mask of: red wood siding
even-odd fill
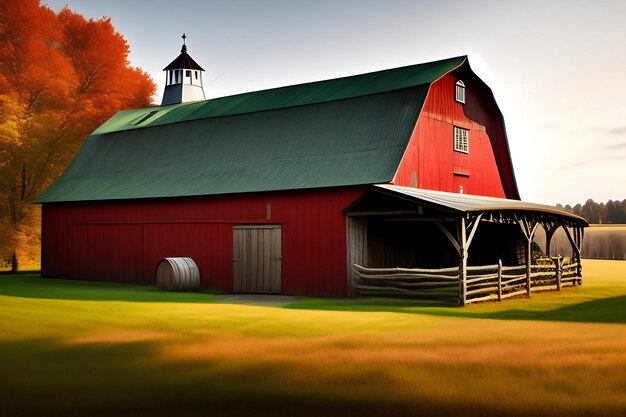
[[[226,292],[232,292],[233,226],[240,224],[280,224],[282,228],[282,290],[284,294],[322,296],[346,296],[346,225],[342,210],[363,192],[364,187],[345,187],[334,189],[297,191],[211,197],[83,203],[45,204],[43,208],[42,255],[42,273],[44,277],[150,283],[154,282],[157,262],[164,257],[185,256],[193,258],[199,267],[203,287]]]
[[[463,186],[464,193],[497,197],[506,197],[492,145],[492,141],[487,133],[488,127],[495,124],[497,120],[485,122],[488,113],[483,108],[484,96],[471,91],[473,83],[469,80],[463,79],[466,85],[466,105],[456,102],[455,97],[455,84],[459,77],[451,72],[432,84],[422,111],[400,166],[392,183],[397,185],[412,186],[413,171],[417,177],[417,187],[459,193],[459,187]],[[454,151],[454,125],[469,130],[469,154]],[[480,117],[472,116],[480,113]]]

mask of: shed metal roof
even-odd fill
[[[38,198],[38,203],[190,196],[386,183],[392,180],[410,138],[431,83],[464,63],[466,56],[349,77],[243,94],[200,102],[181,104],[119,112],[89,137],[63,176]]]
[[[374,188],[383,190],[433,205],[457,212],[464,213],[472,212],[519,211],[548,213],[571,219],[584,224],[588,225],[587,221],[581,217],[558,209],[552,206],[515,200],[473,195],[465,194],[460,194],[438,191],[391,185],[387,184],[376,184]]]

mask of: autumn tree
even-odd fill
[[[42,5],[36,0],[3,0],[0,4],[0,226],[5,231],[0,246],[0,257],[11,258],[12,267],[16,270],[18,254],[28,252],[24,249],[25,241],[36,242],[40,226],[38,207],[30,204],[42,190],[61,175],[89,133],[120,109],[149,106],[156,87],[149,76],[139,69],[131,67],[128,59],[129,47],[122,35],[116,32],[109,18],[89,19],[66,8],[57,13]]]

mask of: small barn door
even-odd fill
[[[233,231],[234,252],[233,267],[233,290],[237,293],[258,293],[281,294],[281,227],[276,225],[264,225],[262,226],[234,226]]]

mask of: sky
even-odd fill
[[[88,17],[110,17],[114,26],[127,40],[131,48],[130,63],[148,72],[159,85],[155,102],[160,102],[165,80],[162,70],[180,51],[182,32],[186,33],[189,54],[206,70],[204,77],[207,98],[350,75],[466,55],[475,73],[490,86],[504,116],[517,181],[522,200],[550,204],[574,204],[592,198],[597,202],[626,198],[626,81],[623,76],[626,65],[626,0],[569,1],[411,0],[360,1],[240,0],[209,1],[113,0],[41,0],[56,12],[65,6]]]

